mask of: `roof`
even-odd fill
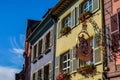
[[[68,7],[75,1],[78,1],[76,0],[61,0],[52,8],[51,13],[54,15],[58,15],[62,12]]]

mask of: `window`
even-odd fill
[[[42,78],[42,72],[41,68],[38,72],[38,79],[41,80]]]
[[[42,39],[41,39],[38,44],[39,45],[38,48],[38,55],[40,56],[42,52]]]
[[[62,69],[69,72],[70,68],[70,55],[69,51],[67,52],[63,55],[62,56]]]
[[[92,0],[89,0],[83,4],[83,12],[86,12],[90,10],[91,12],[93,8],[93,5]]]
[[[44,80],[49,80],[49,65],[48,65],[44,67]]]
[[[63,26],[62,27],[66,26],[70,27],[71,25],[71,18],[70,13],[68,16],[63,19]]]
[[[33,75],[33,80],[35,80],[35,72]]]
[[[36,57],[37,51],[37,43],[34,47],[33,59],[37,58]]]
[[[45,49],[48,49],[50,46],[50,31],[46,36],[46,38]]]
[[[118,13],[118,17],[119,27],[119,35],[120,33],[120,10]]]

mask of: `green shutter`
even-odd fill
[[[44,67],[40,70],[42,70],[42,80],[44,80]]]
[[[38,80],[38,72],[35,72],[35,80]]]
[[[70,59],[71,57],[70,66],[70,73],[72,73],[76,72],[77,68],[79,68],[79,59],[76,59],[75,57],[76,47],[73,47],[70,51]]]
[[[38,46],[39,42],[38,44],[37,42],[36,47],[37,45],[36,50],[36,59],[38,56],[38,48],[39,44]]]
[[[96,36],[100,34],[95,34],[94,39],[94,57],[93,55],[94,61],[95,66],[96,65],[102,62],[102,51],[100,43],[101,43],[100,39],[102,38],[96,37]],[[99,38],[99,42],[98,40]]]
[[[52,63],[49,63],[49,80],[52,80],[53,77],[52,76],[53,72],[52,74],[52,66],[53,68]]]
[[[34,49],[33,45],[31,51],[32,52],[31,57],[31,62],[33,62],[34,58],[33,57]]]
[[[75,9],[73,9],[71,13],[71,27],[72,29],[75,25]]]
[[[61,35],[60,33],[61,27],[61,21],[58,21],[57,26],[57,37],[58,39]]]
[[[60,71],[59,67],[60,69],[60,56],[57,56],[55,59],[55,78],[59,73],[59,69]]]
[[[77,25],[78,25],[80,21],[79,20],[79,16],[80,12],[79,9],[80,11],[79,6],[76,7],[76,13],[75,11],[76,15],[75,13],[76,22],[75,20],[76,24]]]
[[[52,46],[53,42],[53,29],[51,29],[50,34],[50,48]]]
[[[100,0],[93,0],[93,12],[92,10],[93,13],[97,11],[100,7]]]
[[[44,36],[42,46],[42,52],[43,54],[45,50],[45,46],[46,36]]]

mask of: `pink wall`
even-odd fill
[[[117,13],[118,11],[119,8],[120,10],[120,0],[112,0],[112,11],[113,15]],[[116,63],[117,65],[120,64],[120,52],[116,53]]]
[[[117,9],[120,8],[120,0],[112,0],[113,5],[112,3],[113,7],[113,14],[117,13]],[[115,1],[116,1],[116,2],[115,3]]]

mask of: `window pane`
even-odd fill
[[[63,61],[66,61],[67,60],[67,56],[65,55],[64,54]]]
[[[68,66],[70,66],[70,61],[68,61]]]
[[[92,11],[92,0],[89,0],[89,10]]]
[[[67,67],[67,63],[65,63],[67,62],[63,63],[63,68],[66,68]]]
[[[70,54],[68,52],[68,59],[70,59]]]
[[[89,6],[88,3],[89,2],[85,3],[85,12],[89,10]]]

